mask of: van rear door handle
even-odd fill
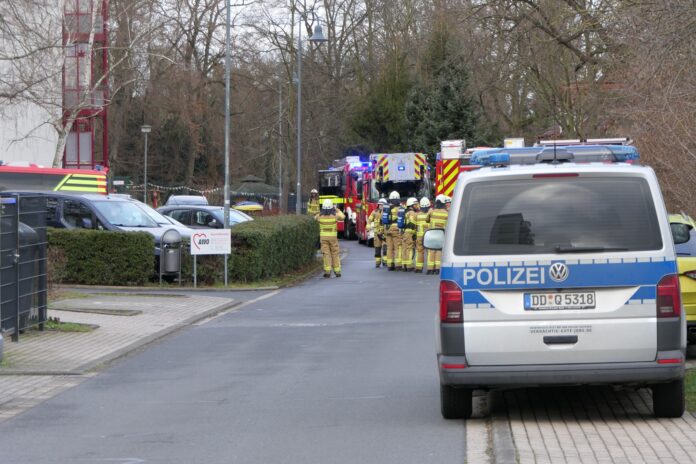
[[[573,344],[577,343],[578,339],[578,335],[565,335],[561,336],[544,336],[543,339],[544,343],[548,345],[555,344]]]

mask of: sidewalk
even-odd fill
[[[5,358],[0,367],[0,422],[5,420],[78,383],[92,375],[94,369],[137,349],[142,346],[190,324],[234,307],[240,303],[232,299],[206,296],[160,295],[95,295],[84,298],[62,300],[52,305],[48,315],[53,318],[59,318],[61,322],[72,322],[99,326],[90,332],[31,331],[21,335],[19,343],[5,342]]]

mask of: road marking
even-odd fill
[[[229,313],[238,311],[244,307],[271,297],[277,295],[281,291],[280,289],[242,303],[226,310],[216,314],[210,317],[197,322],[193,325],[199,326],[203,325],[211,321],[216,319]]]

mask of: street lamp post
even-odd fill
[[[298,28],[298,41],[297,64],[297,141],[297,175],[296,198],[296,214],[300,216],[302,209],[301,173],[301,129],[302,109],[301,102],[302,80],[302,21],[306,15],[300,14],[300,24]],[[329,41],[323,34],[322,26],[318,24],[314,29],[314,32],[308,41],[316,43],[323,43]]]
[[[223,211],[224,228],[228,229],[230,225],[230,174],[229,169],[230,153],[230,85],[231,63],[231,0],[226,0],[226,31],[225,54],[225,117],[224,140],[224,166]],[[224,255],[224,286],[227,287],[228,283],[228,255]]]
[[[144,135],[144,179],[143,183],[144,185],[143,202],[147,204],[147,185],[148,181],[147,178],[148,156],[148,135],[151,131],[151,125],[141,125],[141,131]]]
[[[230,202],[230,178],[229,167],[230,133],[230,99],[231,47],[231,7],[230,0],[226,0],[226,33],[225,56],[225,119],[224,142],[224,169],[225,183],[223,191],[224,196],[223,201],[224,208],[223,215],[225,229],[229,228]],[[227,261],[225,258],[225,287],[227,284]]]

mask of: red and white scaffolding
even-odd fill
[[[63,22],[63,42],[65,57],[62,80],[63,114],[63,121],[67,122],[74,114],[75,121],[67,138],[63,161],[63,168],[80,169],[94,169],[99,166],[108,167],[108,140],[107,103],[109,98],[107,74],[108,70],[108,0],[65,0]]]

